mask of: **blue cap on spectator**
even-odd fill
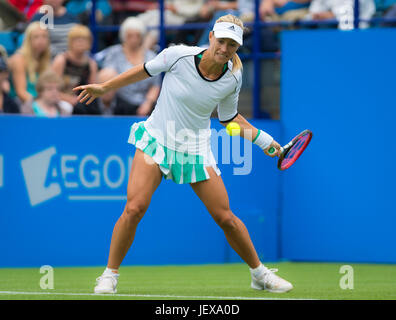
[[[7,63],[6,62],[4,58],[5,57],[0,56],[0,72],[7,71],[8,71]]]

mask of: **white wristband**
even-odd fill
[[[272,136],[261,130],[259,130],[257,135],[255,139],[254,138],[253,143],[257,145],[262,149],[264,150],[268,148],[274,140]]]

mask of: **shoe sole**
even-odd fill
[[[113,294],[117,293],[117,290],[116,289],[112,291],[100,290],[96,290],[95,288],[94,293],[97,294]]]
[[[251,284],[251,288],[255,290],[265,290],[272,293],[285,293],[290,291],[294,288],[292,287],[289,289],[272,289],[264,288],[260,286],[259,286],[252,282]]]

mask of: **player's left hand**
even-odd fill
[[[107,90],[100,84],[90,84],[88,85],[84,85],[73,88],[73,91],[78,92],[76,91],[82,90],[78,97],[78,101],[81,103],[85,102],[88,105],[93,102],[96,98],[101,96],[107,92],[109,90]]]
[[[268,148],[264,150],[264,153],[269,156],[272,157],[278,156],[279,158],[280,154],[281,147],[274,139],[271,144]],[[267,151],[272,147],[273,147],[277,150],[273,153],[271,154]]]

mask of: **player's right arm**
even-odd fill
[[[107,92],[111,90],[116,90],[127,85],[143,80],[149,77],[149,76],[144,67],[144,64],[140,64],[117,76],[103,83],[99,84],[92,84],[84,85],[73,88],[73,91],[77,91],[82,90],[77,99],[82,103],[86,101],[86,104],[90,104],[95,99],[101,96]]]

